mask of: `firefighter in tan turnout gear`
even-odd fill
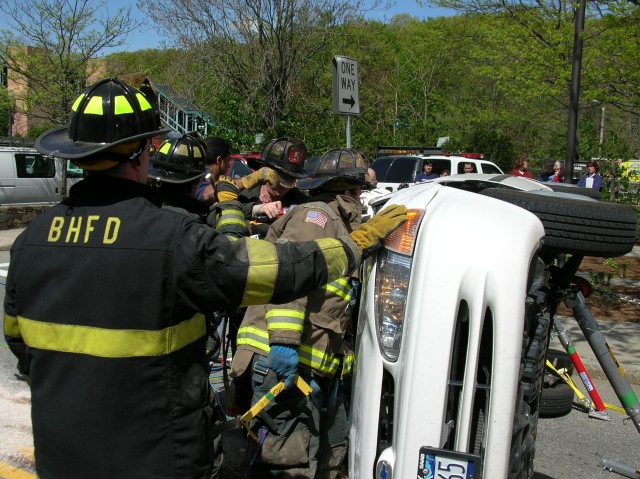
[[[5,339],[18,359],[18,368],[31,387],[32,420],[37,474],[40,479],[210,478],[212,465],[209,390],[205,351],[206,323],[202,312],[270,302],[289,302],[339,278],[355,267],[364,248],[377,244],[405,218],[390,218],[374,232],[308,242],[279,244],[247,239],[234,241],[189,215],[161,208],[161,199],[146,185],[151,137],[164,133],[151,101],[142,92],[116,79],[105,79],[89,87],[74,101],[69,125],[49,130],[39,137],[35,147],[42,153],[70,159],[87,171],[89,176],[71,188],[69,198],[35,218],[13,244],[6,286],[4,328]]]
[[[256,456],[255,462],[250,465],[250,477],[335,477],[346,453],[348,430],[341,380],[350,373],[353,357],[350,346],[345,339],[351,315],[350,305],[352,297],[351,270],[304,297],[285,304],[273,304],[249,307],[237,335],[238,350],[233,360],[233,374],[238,378],[239,391],[251,379],[254,404],[282,378],[286,388],[265,411],[275,421],[270,425],[259,420],[255,422],[256,435],[261,443],[257,454],[250,451],[249,456]],[[360,191],[366,184],[367,163],[362,153],[349,149],[334,149],[324,154],[309,178],[298,181],[298,188],[310,191],[310,201],[297,207],[272,225],[265,239],[276,244],[333,238],[349,234],[359,227],[361,215]],[[314,389],[308,398],[292,387],[296,372]]]

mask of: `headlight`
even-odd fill
[[[400,349],[410,276],[416,235],[425,210],[413,209],[408,212],[409,219],[391,235],[385,240],[385,246],[378,255],[377,262],[375,300],[376,304],[376,328],[378,341],[381,352],[385,358],[391,361],[397,361]]]

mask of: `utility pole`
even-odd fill
[[[586,0],[580,0],[575,22],[574,39],[570,93],[570,99],[568,123],[567,136],[567,144],[565,162],[565,177],[572,183],[573,175],[573,167],[574,159],[579,157],[577,145],[577,129],[581,70],[582,50],[583,46],[582,33],[584,29],[584,22],[586,6]]]

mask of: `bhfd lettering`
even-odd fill
[[[51,223],[47,241],[51,243],[63,242],[76,244],[80,242],[85,244],[89,242],[91,238],[102,231],[102,243],[108,245],[116,242],[121,224],[121,220],[117,217],[109,217],[105,220],[101,220],[100,215],[90,215],[86,217],[80,216],[66,217],[55,216]]]

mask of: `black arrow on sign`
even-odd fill
[[[342,98],[342,103],[345,104],[349,104],[351,109],[352,108],[353,108],[355,104],[355,101],[352,95],[350,98]]]

